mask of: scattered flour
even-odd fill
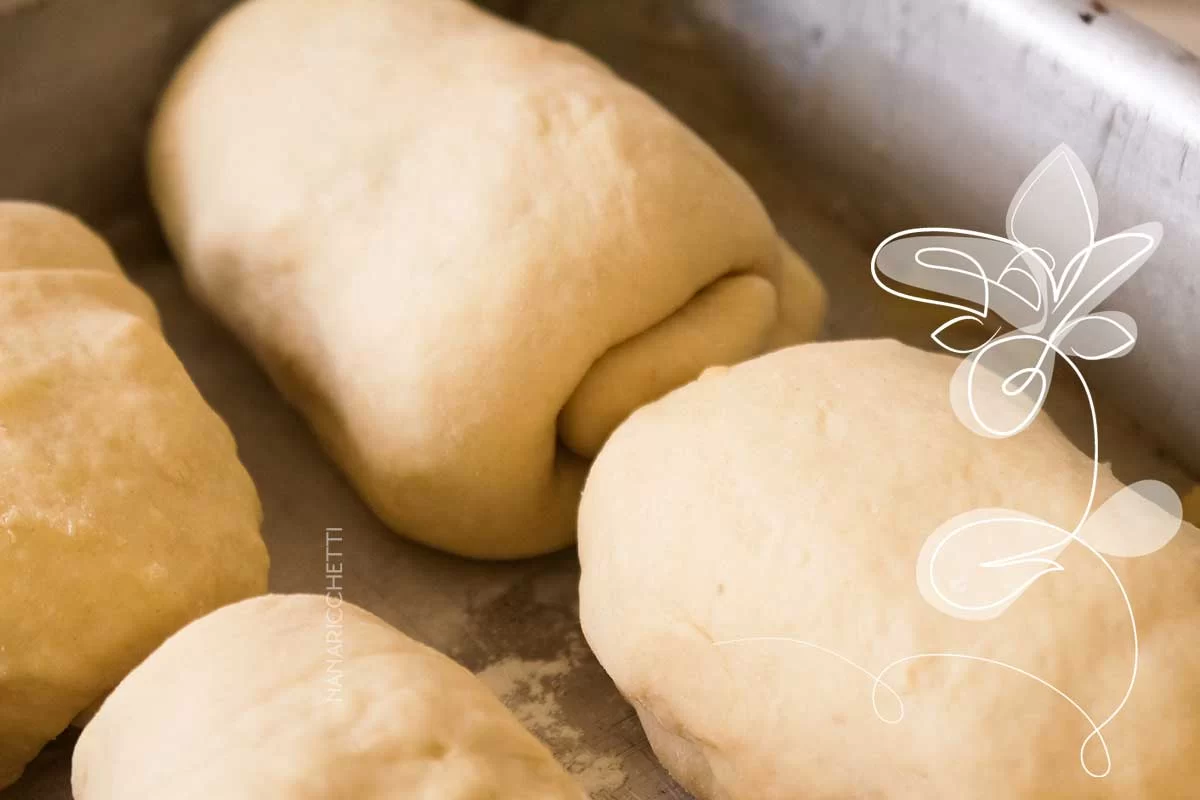
[[[505,658],[485,668],[478,676],[506,705],[522,723],[549,747],[589,794],[618,789],[626,780],[621,758],[598,755],[584,745],[582,731],[567,722],[557,696],[558,687],[577,662],[565,654],[554,660],[526,660],[514,657]]]

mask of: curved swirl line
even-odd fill
[[[1023,669],[999,660],[959,653],[921,653],[894,660],[877,673],[873,673],[853,660],[836,651],[809,641],[787,637],[755,636],[716,641],[712,645],[720,647],[736,644],[760,642],[787,643],[808,647],[832,656],[852,667],[872,680],[872,708],[877,718],[885,724],[896,725],[903,721],[905,714],[905,706],[900,694],[883,678],[888,672],[906,662],[929,658],[945,658],[992,664],[1022,675],[1048,688],[1071,705],[1086,721],[1092,730],[1080,748],[1080,764],[1091,778],[1104,778],[1111,770],[1112,763],[1110,752],[1102,731],[1108,720],[1098,724],[1074,699],[1047,681]],[[1097,739],[1105,756],[1105,767],[1103,772],[1095,773],[1087,765],[1085,755],[1087,745],[1093,738]],[[899,715],[893,719],[885,718],[879,710],[878,694],[881,687],[891,694],[897,704]]]
[[[759,642],[788,643],[801,645],[817,650],[840,660],[873,680],[876,685],[882,684],[891,694],[895,700],[900,711],[900,716],[894,720],[888,720],[878,712],[877,690],[873,690],[873,709],[879,719],[887,724],[897,724],[902,721],[904,704],[898,693],[890,686],[880,680],[880,676],[876,675],[849,658],[836,651],[813,642],[785,637],[761,636],[754,636],[718,641],[714,641],[713,645],[719,647],[735,644]]]
[[[929,335],[932,340],[945,350],[962,355],[969,355],[992,342],[1000,333],[999,329],[994,330],[984,343],[976,346],[963,349],[954,348],[941,340],[940,335],[949,328],[963,321],[970,321],[982,327],[984,323],[984,319],[971,315],[961,315],[942,324]]]
[[[921,653],[899,658],[889,663],[877,674],[838,652],[813,642],[785,637],[754,636],[712,642],[716,646],[753,642],[786,642],[812,648],[837,658],[873,680],[872,707],[878,719],[887,724],[897,724],[904,719],[904,703],[898,692],[883,679],[887,673],[902,664],[925,658],[948,658],[991,664],[1024,676],[1044,686],[1069,703],[1086,721],[1092,730],[1079,747],[1079,762],[1086,774],[1093,778],[1102,779],[1110,773],[1112,766],[1111,754],[1103,731],[1123,710],[1132,693],[1140,666],[1140,648],[1135,615],[1125,587],[1109,561],[1078,534],[1091,514],[1098,486],[1099,460],[1098,421],[1093,395],[1078,366],[1054,344],[1041,337],[1023,335],[1043,342],[1067,362],[1079,380],[1087,400],[1092,426],[1092,471],[1088,499],[1079,520],[1063,541],[1007,558],[1011,560],[1040,553],[1071,541],[1081,544],[1104,565],[1120,592],[1129,617],[1133,648],[1133,661],[1130,679],[1121,700],[1108,716],[1098,722],[1069,695],[1046,680],[1024,669],[1000,660],[960,653]],[[879,691],[881,687],[887,690],[897,702],[900,713],[894,720],[885,718],[879,710]],[[1098,742],[1104,755],[1104,770],[1094,772],[1087,763],[1086,750],[1093,738]],[[930,562],[930,582],[941,598],[954,606],[937,588],[931,569],[943,541]],[[1000,563],[995,560],[985,565]],[[1022,589],[1028,588],[1030,581]]]
[[[1056,296],[1055,313],[1060,305],[1068,297],[1082,275],[1092,253],[1103,244],[1125,237],[1143,240],[1142,247],[1089,290],[1064,314],[1060,314],[1059,327],[1067,323],[1098,293],[1107,285],[1121,277],[1130,266],[1135,263],[1141,266],[1140,259],[1145,255],[1157,247],[1158,241],[1154,236],[1140,231],[1125,231],[1105,238],[1098,242],[1094,241],[1071,261],[1080,258],[1080,263],[1075,269],[1071,280],[1062,292],[1060,296]],[[1055,333],[1050,337],[1055,339]],[[1092,308],[1088,307],[1086,313]]]
[[[1005,517],[992,517],[972,521],[957,528],[938,543],[930,557],[928,572],[931,587],[939,599],[949,606],[962,611],[983,611],[1002,605],[1012,598],[1019,597],[1030,586],[1044,575],[1053,572],[1063,571],[1063,567],[1052,561],[1046,561],[1051,567],[1026,580],[1019,588],[1012,590],[1002,598],[984,606],[964,606],[945,596],[941,590],[934,574],[936,562],[944,547],[955,538],[969,530],[985,524],[1011,522],[1035,524],[1062,532],[1066,536],[1058,542],[1029,551],[981,563],[984,568],[998,567],[1021,561],[1038,561],[1029,557],[1064,546],[1074,535],[1051,523],[1035,518]]]
[[[1083,546],[1103,564],[1120,592],[1130,620],[1133,654],[1130,680],[1120,702],[1106,718],[1097,724],[1070,697],[1039,677],[1004,662],[957,654],[946,654],[995,664],[1026,675],[1053,690],[1077,708],[1093,726],[1093,730],[1080,746],[1080,763],[1089,776],[1100,778],[1106,776],[1111,768],[1111,758],[1101,730],[1114,720],[1124,708],[1132,693],[1140,666],[1140,647],[1135,615],[1125,587],[1108,559],[1078,535],[1092,512],[1098,485],[1099,461],[1098,418],[1093,395],[1078,365],[1054,343],[1045,338],[1028,334],[1016,334],[1013,339],[1034,339],[1043,342],[1043,355],[1051,350],[1058,354],[1070,367],[1079,381],[1087,400],[1092,430],[1092,468],[1088,498],[1081,516],[1072,530],[1067,533],[1062,541],[1009,557],[1008,561],[1025,558],[1068,544],[1073,541]],[[1089,742],[1097,737],[1104,750],[1107,766],[1102,774],[1093,773],[1086,763],[1084,753]],[[929,572],[930,584],[939,597],[949,605],[966,610],[972,609],[959,606],[944,596],[938,587],[932,568],[937,555],[948,540],[970,526],[964,526],[938,545],[931,559]],[[970,391],[967,400],[977,423],[991,431],[978,417]],[[904,658],[885,667],[881,675],[897,663],[934,654],[921,654]],[[1021,592],[1047,572],[1042,572],[1021,587]],[[971,367],[969,386],[973,386],[973,374],[978,365],[977,360]],[[1032,420],[1030,416],[1011,436],[1028,426]],[[1043,391],[1033,413],[1035,417],[1045,396]],[[1042,374],[1039,360],[1038,374]],[[1050,380],[1044,380],[1044,385],[1048,386]]]
[[[1053,263],[1053,256],[1043,248],[1024,244],[1007,237],[959,228],[922,227],[909,229],[892,234],[879,243],[871,256],[870,269],[873,281],[888,294],[928,305],[944,307],[986,317],[991,311],[990,299],[993,289],[1002,291],[1033,310],[1042,312],[1042,319],[1036,326],[1038,331],[1045,327],[1050,306],[1032,274],[1014,267],[1019,260],[1027,265],[1036,264],[1047,282],[1053,284],[1052,267],[1045,262],[1048,257]],[[937,235],[949,237],[954,236],[1006,244],[1015,251],[996,280],[989,277],[978,260],[961,250],[943,246],[920,248],[914,256],[918,264],[932,270],[952,272],[967,275],[971,273],[924,261],[919,257],[930,250],[956,254],[975,265],[983,285],[984,297],[982,310],[961,304],[921,296],[900,291],[889,285],[880,271],[879,258],[884,249],[895,241],[923,234]],[[1030,277],[1038,291],[1038,303],[1034,304],[1001,281],[1012,269]]]
[[[980,428],[990,435],[997,438],[1008,438],[1019,433],[1029,426],[1041,411],[1053,376],[1046,373],[1044,366],[1047,354],[1052,350],[1062,355],[1061,350],[1044,338],[1038,335],[1014,332],[989,341],[983,345],[969,358],[970,364],[968,370],[966,399],[973,419]],[[1043,343],[1043,349],[1036,364],[1018,371],[1015,375],[1026,371],[1030,372],[1029,378],[1016,390],[1007,387],[1012,375],[1002,383],[1001,387],[1007,396],[1012,397],[1022,393],[1036,377],[1040,382],[1038,394],[1028,413],[1013,429],[1001,430],[993,428],[982,420],[975,402],[975,378],[982,359],[988,351],[1003,344],[1026,340],[1037,341]]]
[[[966,229],[954,228],[922,227],[905,230],[888,236],[877,246],[872,255],[870,265],[872,277],[877,286],[893,296],[929,305],[945,307],[980,316],[979,310],[965,305],[905,293],[891,287],[884,281],[879,269],[879,256],[888,245],[900,239],[921,234],[960,236],[1007,244],[1018,252],[1009,262],[1009,266],[1024,255],[1031,255],[1046,269],[1044,261],[1037,253],[1038,248],[1033,248],[1005,237]],[[1009,287],[991,279],[982,274],[985,296],[984,317],[988,313],[991,288],[996,288],[1029,305],[1028,301]],[[950,248],[936,248],[961,255],[979,266],[977,260],[961,251]],[[937,265],[931,265],[918,261],[924,266],[944,271],[960,271]]]

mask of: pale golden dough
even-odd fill
[[[1059,558],[1066,571],[1043,577],[995,621],[958,621],[926,604],[917,587],[917,562],[925,538],[954,515],[978,508],[1001,507],[1036,515],[1069,529],[1084,511],[1092,465],[1045,417],[1009,441],[976,436],[953,415],[948,397],[955,360],[882,340],[791,347],[701,378],[635,413],[614,433],[592,468],[580,509],[581,617],[588,643],[637,711],[659,759],[701,800],[798,800],[803,798],[1159,800],[1194,796],[1200,783],[1200,533],[1187,523],[1163,550],[1136,559],[1110,558],[1131,597],[1140,636],[1140,669],[1130,702],[1105,731],[1113,770],[1104,780],[1088,777],[1077,759],[1090,728],[1062,697],[1027,677],[986,663],[939,659],[909,661],[884,676],[904,700],[905,718],[894,726],[878,720],[872,706],[873,678],[840,659],[844,656],[874,675],[893,660],[920,653],[962,653],[1005,661],[1051,682],[1102,721],[1119,704],[1130,679],[1133,649],[1126,609],[1112,577],[1084,547],[1071,544]],[[1104,467],[1097,498],[1102,502],[1119,487]],[[771,641],[713,644],[742,637],[787,637],[810,645]],[[1100,748],[1091,747],[1089,763],[1102,772]]]
[[[0,206],[0,642],[0,787],[12,783],[45,743],[96,702],[159,643],[189,621],[221,605],[265,591],[268,561],[259,533],[260,507],[252,481],[238,460],[230,431],[205,403],[163,337],[152,302],[125,277],[107,245],[75,218],[45,206],[4,201]]]
[[[227,607],[193,623],[167,641],[114,691],[80,737],[74,756],[72,781],[75,800],[585,800],[585,796],[548,752],[472,674],[448,658],[412,640],[369,613],[333,597],[310,595],[268,595]]]
[[[633,409],[696,376],[706,365],[735,362],[775,346],[811,339],[821,327],[824,291],[806,264],[781,240],[752,190],[706,144],[646,96],[587,55],[501,21],[461,0],[250,0],[219,22],[184,64],[163,98],[151,135],[149,171],[154,202],[193,292],[245,341],[378,514],[397,531],[439,548],[476,557],[518,557],[561,548],[573,540],[578,499],[588,464],[614,426]]]

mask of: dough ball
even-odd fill
[[[268,595],[223,608],[192,624],[168,640],[119,685],[81,735],[74,754],[72,782],[75,800],[384,800],[484,800],[584,800],[584,796],[549,753],[474,676],[448,658],[404,636],[378,618],[331,595]]]
[[[730,363],[816,335],[824,313],[824,290],[806,264],[780,239],[754,192],[709,147],[650,98],[580,51],[516,27],[460,0],[250,0],[219,21],[185,62],[163,98],[150,136],[149,170],[153,200],[192,290],[253,352],[376,512],[396,531],[438,548],[474,557],[509,559],[569,546],[587,466],[614,427],[633,409],[692,379],[708,365]]]
[[[927,603],[918,582],[918,564],[927,538],[950,519],[977,509],[1008,508],[1072,530],[1086,507],[1093,465],[1042,415],[1022,434],[1002,440],[975,435],[952,413],[950,379],[959,361],[882,340],[796,346],[705,376],[636,412],[615,432],[592,468],[580,510],[581,614],[587,641],[639,716],[657,755],[700,800],[795,800],[799,798],[885,798],[889,800],[1051,798],[1143,800],[1192,796],[1200,782],[1200,590],[1200,532],[1185,523],[1161,550],[1138,557],[1107,557],[1126,589],[1137,621],[1139,664],[1129,701],[1102,731],[1112,766],[1104,778],[1104,749],[1081,711],[1031,674],[1059,689],[1100,725],[1121,704],[1132,677],[1134,649],[1129,614],[1113,576],[1087,547],[1071,542],[1054,558],[1064,569],[1041,577],[993,620],[959,619]],[[1100,474],[1097,508],[1121,488],[1104,467]],[[1004,528],[990,553],[1015,555]],[[1059,378],[1051,391],[1079,391],[1079,385]],[[970,656],[904,659],[923,653]],[[1146,519],[1126,516],[1131,532]]]
[[[123,272],[107,243],[80,220],[51,206],[21,201],[0,201],[0,270],[6,273],[25,271],[70,270],[97,271],[123,277]]]
[[[252,481],[240,463],[230,431],[204,401],[161,334],[152,301],[126,279],[107,245],[77,219],[43,205],[0,202],[0,539],[0,788],[14,781],[43,745],[104,696],[125,674],[175,630],[212,609],[266,590],[268,558],[259,534],[260,506]]]

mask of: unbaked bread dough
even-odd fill
[[[217,606],[265,591],[268,561],[259,533],[260,507],[252,481],[238,460],[230,431],[206,404],[162,336],[153,303],[125,277],[107,245],[77,219],[42,205],[0,202],[0,720],[0,788],[14,781],[42,746],[98,700],[169,634]]]
[[[926,537],[958,514],[991,507],[1018,510],[1070,529],[1084,510],[1092,464],[1043,415],[1025,432],[1004,441],[975,435],[953,415],[949,394],[956,360],[880,340],[792,347],[703,377],[634,414],[614,433],[592,468],[580,508],[581,614],[586,640],[637,712],[659,758],[701,800],[783,800],[862,797],[893,800],[1102,798],[1140,800],[1194,796],[1200,781],[1200,591],[1200,532],[1186,523],[1160,551],[1136,558],[1109,558],[1130,596],[1138,626],[1140,666],[1129,701],[1104,731],[1112,770],[1102,779],[1104,756],[1096,738],[1079,757],[1091,729],[1080,713],[1047,686],[998,664],[947,657],[904,661],[881,677],[903,702],[903,719],[888,725],[898,717],[896,698],[873,680],[891,661],[922,653],[954,653],[1006,662],[1058,687],[1099,722],[1117,708],[1131,679],[1133,644],[1127,610],[1111,574],[1083,546],[1072,544],[1057,558],[1065,571],[1043,576],[997,618],[986,622],[956,619],[927,604],[917,584],[917,565]],[[1105,467],[1100,474],[1098,505],[1120,488]],[[1079,391],[1065,378],[1051,391]]]
[[[585,796],[547,751],[473,675],[450,659],[418,643],[336,595],[265,595],[218,610],[174,635],[121,683],[83,732],[74,754],[72,782],[75,800],[385,800],[584,800]]]
[[[585,54],[502,21],[462,0],[250,0],[220,21],[183,65],[162,100],[151,134],[149,169],[153,201],[192,291],[245,341],[381,518],[399,532],[439,548],[476,557],[519,557],[569,545],[586,467],[611,431],[632,409],[699,375],[700,370],[815,336],[824,312],[824,291],[805,263],[780,239],[755,194],[708,146],[649,98]]]

